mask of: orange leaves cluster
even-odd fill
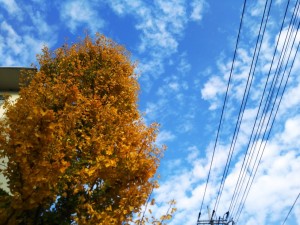
[[[15,104],[5,103],[6,112],[5,119],[0,122],[0,156],[8,159],[7,167],[3,172],[8,179],[11,195],[9,207],[1,208],[0,221],[4,221],[8,224],[16,224],[20,222],[27,224],[68,224],[75,222],[82,224],[122,224],[131,221],[133,214],[139,211],[141,206],[146,202],[153,185],[152,179],[157,169],[162,150],[156,147],[154,143],[156,137],[157,125],[146,126],[142,120],[137,107],[137,93],[139,88],[134,71],[135,66],[131,63],[129,54],[123,47],[98,34],[95,41],[88,37],[78,43],[71,46],[65,45],[52,53],[46,47],[38,58],[40,65],[40,70],[35,74],[27,74],[31,79],[29,85],[21,89],[19,98]]]

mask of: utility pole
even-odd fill
[[[209,208],[208,209],[208,220],[202,220],[200,219],[201,215],[201,211],[199,214],[197,222],[197,225],[235,225],[235,223],[232,218],[230,220],[229,217],[229,212],[226,212],[221,218],[219,215],[218,219],[215,215],[215,211],[214,209],[212,215],[210,215]]]

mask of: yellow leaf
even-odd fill
[[[74,194],[77,194],[79,191],[78,187],[77,189],[76,187],[73,191]]]
[[[35,204],[35,201],[32,197],[31,199],[30,197],[29,202],[31,205]]]
[[[150,205],[154,205],[155,203],[155,199],[152,199]]]
[[[164,148],[157,148],[155,144],[158,128],[155,124],[149,125],[144,122],[138,107],[138,96],[139,86],[136,71],[136,65],[131,61],[131,57],[124,47],[118,45],[102,35],[97,34],[94,42],[89,36],[70,46],[65,45],[54,51],[44,48],[38,57],[39,67],[32,75],[29,85],[21,89],[16,104],[6,106],[5,122],[0,121],[0,141],[1,157],[8,158],[6,173],[10,180],[11,192],[20,192],[20,199],[13,198],[11,205],[18,205],[21,210],[28,210],[28,205],[33,206],[41,205],[47,210],[46,202],[53,201],[59,196],[78,200],[74,205],[74,221],[78,224],[106,224],[114,220],[114,224],[131,224],[130,220],[137,218],[131,212],[142,212],[145,200],[149,198],[150,189],[158,187],[155,175]],[[31,204],[28,199],[23,205],[22,199],[27,199],[33,185],[37,186],[32,195]],[[87,219],[82,210],[86,210],[92,214]],[[146,223],[149,218],[144,218],[142,223]],[[22,190],[27,185],[30,190]],[[150,204],[155,204],[153,199]]]

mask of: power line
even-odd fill
[[[241,29],[244,16],[245,9],[247,0],[244,0],[243,8],[242,12],[242,16],[240,20],[240,22],[237,39],[235,47],[233,59],[232,63],[229,77],[227,86],[226,91],[225,97],[223,105],[220,119],[219,123],[216,137],[213,150],[212,158],[210,164],[208,175],[207,179],[203,196],[200,209],[199,216],[200,217],[206,192],[210,176],[212,166],[216,149],[217,144],[219,136],[221,126],[225,109],[225,108],[227,101],[229,88],[231,81],[232,74],[234,66],[235,59],[236,57],[237,49],[240,37]]]
[[[265,21],[263,31],[262,38],[260,38],[260,32],[259,33],[257,39],[257,45],[259,40],[260,40],[259,44],[260,44],[258,53],[256,57],[256,60],[255,58],[255,52],[252,59],[252,63],[254,60],[255,59],[256,61],[254,66],[252,78],[252,80],[255,72],[258,59],[260,52],[263,39],[265,33],[266,27],[268,21],[269,13],[270,15],[270,10],[272,2],[272,0],[269,4],[267,15],[267,17]],[[264,9],[263,15],[260,26],[260,30],[261,32],[261,27],[262,27],[265,15],[266,9],[266,8],[268,5],[268,1],[266,1]],[[237,191],[239,188],[239,184],[240,183],[238,182],[235,188],[234,192],[233,199],[235,199]],[[245,154],[245,156],[246,158],[246,156],[248,152],[248,147],[247,150]],[[242,167],[242,169],[245,162],[245,161],[245,157],[243,163]],[[252,69],[252,64],[251,63],[250,74]],[[230,209],[228,210],[231,210],[231,206],[230,204]],[[249,91],[248,94],[249,96]],[[244,106],[244,108],[243,111],[245,108]],[[240,174],[239,177],[240,179]],[[248,96],[247,97],[248,99]],[[239,181],[239,178],[238,180]]]
[[[235,188],[233,196],[230,204],[230,208],[229,209],[235,208],[236,202],[241,192],[242,184],[245,178],[245,173],[246,169],[250,164],[253,153],[254,153],[253,149],[253,143],[251,149],[249,148],[251,143],[254,132],[261,108],[262,104],[265,94],[271,71],[271,69],[273,65],[276,54],[277,49],[281,35],[289,4],[289,2],[288,1],[286,8],[284,16],[280,30],[276,45],[271,63],[271,65],[268,73],[267,80],[265,84],[262,96],[260,102],[258,110],[253,127],[251,133],[247,148],[239,175],[237,184]],[[255,140],[257,140],[258,136],[258,132],[259,128],[262,124],[262,118],[261,116],[260,122],[256,130],[255,135],[253,142],[254,144]],[[266,112],[266,104],[265,106],[262,113],[263,116]],[[271,87],[273,86],[275,77],[274,75]],[[251,150],[248,157],[248,159],[247,155],[250,149]],[[270,91],[267,98],[268,99],[269,99],[270,93]]]
[[[287,83],[290,76],[293,65],[299,48],[299,43],[290,67],[282,92],[280,95],[279,102],[276,109],[274,117],[271,123],[263,149],[262,148],[263,143],[263,138],[264,140],[268,127],[268,126],[271,120],[271,116],[274,109],[275,105],[280,89],[281,88],[283,79],[285,76],[286,71],[291,54],[293,49],[298,32],[298,31],[300,23],[299,21],[297,31],[294,37],[289,54],[281,80],[276,95],[272,108],[266,127],[264,133],[261,143],[259,147],[259,152],[256,157],[247,185],[243,194],[243,196],[241,202],[237,211],[237,222],[243,208],[251,187],[253,183],[254,178],[257,172],[259,164],[260,164],[261,160],[263,154],[268,140],[278,111]],[[256,166],[254,174],[252,178],[251,183],[250,181],[258,156],[261,151],[261,149],[262,149],[262,153],[261,154],[258,162]],[[290,41],[291,34],[294,32],[292,30],[290,33],[288,42],[286,46],[288,46]],[[275,88],[273,89],[272,94],[273,96]],[[287,48],[284,48],[286,54]],[[281,61],[281,65],[280,68],[282,66],[282,62]],[[249,181],[250,185],[248,189]],[[298,10],[297,13],[298,15]]]
[[[271,123],[271,128],[270,126],[269,131],[266,139],[264,143],[264,147],[262,149],[263,144],[263,140],[265,137],[268,126],[271,120],[271,116],[274,109],[275,103],[276,102],[273,103],[272,110],[269,117],[264,133],[263,137],[260,144],[258,152],[256,156],[254,164],[252,169],[246,186],[241,199],[237,212],[236,211],[237,220],[237,222],[244,206],[246,200],[250,191],[252,185],[258,169],[258,167],[261,161],[267,143],[277,114],[279,108],[280,102],[281,104],[281,100],[280,98],[275,115]],[[275,101],[276,101],[279,91],[280,90],[278,90]],[[281,83],[282,83],[283,78],[282,76]],[[253,177],[252,175],[253,173],[254,170],[254,174]],[[251,180],[251,175],[252,177],[252,179]],[[286,82],[287,84],[287,79]],[[260,153],[260,158],[259,156]],[[256,169],[255,167],[256,164]],[[258,163],[257,162],[258,159]]]
[[[232,157],[236,144],[239,132],[243,118],[245,109],[248,99],[256,67],[261,48],[262,42],[264,35],[268,18],[269,16],[270,6],[267,14],[267,18],[263,29],[263,23],[265,19],[266,10],[268,1],[266,1],[264,9],[263,16],[261,21],[259,30],[256,42],[254,53],[252,59],[247,81],[240,108],[237,121],[236,120],[236,125],[234,130],[234,134],[231,143],[229,152],[224,170],[218,193],[215,204],[214,209],[216,212],[218,207],[218,206],[222,193],[225,183],[225,179],[227,176]],[[270,2],[269,7],[271,4]],[[262,36],[261,34],[262,31]]]
[[[294,30],[296,22],[296,18],[299,11],[299,7],[298,0],[296,1],[292,18],[289,25],[288,29],[277,65],[268,93],[266,98],[266,91],[269,84],[269,80],[281,36],[290,2],[289,0],[286,7],[284,16],[275,48],[267,78],[255,120],[247,147],[243,162],[231,201],[228,213],[234,210],[238,202],[239,196],[242,194],[235,217],[231,217],[231,222],[236,217],[236,224],[243,209],[255,177],[267,144],[272,129],[291,73],[299,48],[299,42],[291,63],[290,59],[298,32],[300,25],[299,21],[296,32]],[[257,40],[245,89],[235,128],[221,182],[217,195],[213,212],[216,212],[220,201],[233,154],[243,118],[244,113],[246,106],[258,60],[267,24],[272,3],[272,0],[269,4],[267,18],[265,22],[261,39],[260,38],[262,28],[267,4],[269,0],[267,0],[264,11]],[[208,175],[199,215],[198,222],[200,217],[209,180],[217,144],[228,97],[228,93],[237,52],[237,48],[240,36],[241,28],[245,11],[246,4],[245,0],[236,44],[229,78],[228,82],[223,106],[218,128]],[[260,136],[262,136],[256,155],[254,163],[251,165],[256,147]],[[246,170],[249,170],[249,177],[246,185],[244,188],[245,182]],[[289,63],[291,65],[286,78],[286,73]],[[293,38],[292,44],[290,44],[293,33],[296,33]],[[259,49],[256,56],[256,52],[259,41]],[[256,127],[258,119],[260,123]],[[265,98],[264,106],[262,103]],[[287,52],[289,57],[286,58]],[[254,67],[252,65],[255,60]],[[291,48],[288,50],[288,45]],[[282,74],[281,79],[279,74]],[[264,127],[264,133],[262,131]],[[282,73],[283,66],[284,68]],[[283,82],[284,84],[282,89]]]
[[[275,119],[278,112],[279,107],[281,103],[289,78],[298,52],[300,44],[300,42],[299,42],[293,59],[292,64],[290,67],[287,78],[284,85],[276,111],[272,122],[263,148],[262,153],[260,156],[257,166],[249,187],[245,196],[244,201],[241,205],[241,208],[239,213],[237,217],[236,223],[238,222],[239,218],[239,217],[244,206],[245,202],[247,198],[251,187],[253,183],[253,181],[255,177],[264,152],[266,147],[267,142],[270,136],[271,131],[274,124]],[[299,21],[296,34],[294,37],[293,43],[290,52],[288,59],[289,58],[293,49],[294,44],[297,36],[300,25],[300,21]],[[276,96],[276,100],[280,89],[280,87],[279,88],[277,92]],[[280,86],[281,86],[283,80],[283,76],[280,83]],[[261,149],[262,143],[262,141],[260,147],[259,149]],[[286,71],[287,65],[287,64],[286,64],[285,69]],[[275,105],[273,105],[272,110],[273,112],[273,109]],[[270,120],[269,120],[267,125],[268,125]]]
[[[293,204],[288,213],[283,223],[281,224],[284,225],[288,218],[290,214],[298,199],[300,195],[300,191],[299,193]]]

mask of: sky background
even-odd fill
[[[260,150],[259,146],[264,146],[266,140],[261,131],[254,141],[258,144],[248,150],[249,167],[244,175],[245,180],[240,187],[240,195],[232,202],[235,190],[257,113],[260,101],[269,71],[271,71],[267,89],[271,86],[270,82],[274,76],[288,31],[288,23],[294,14],[299,21],[299,15],[293,12],[296,1],[273,0],[271,6],[268,20],[255,70],[250,71],[253,56],[266,1],[247,1],[233,72],[230,74],[243,6],[243,1],[174,0],[89,0],[55,0],[51,1],[35,0],[0,0],[0,66],[22,66],[27,67],[36,62],[36,56],[44,45],[54,50],[66,43],[74,43],[88,31],[92,36],[98,31],[126,47],[132,54],[132,60],[138,62],[139,81],[141,88],[139,99],[139,107],[147,123],[157,122],[161,125],[157,145],[167,144],[168,148],[159,168],[160,180],[160,188],[153,193],[158,205],[152,210],[157,217],[165,212],[168,207],[165,203],[172,199],[176,200],[177,211],[170,225],[195,225],[201,205],[213,152],[215,152],[202,210],[202,219],[207,219],[207,206],[213,211],[229,152],[233,153],[221,196],[217,209],[217,215],[222,216],[230,208],[231,217],[239,224],[253,225],[261,224],[282,224],[289,210],[300,191],[300,75],[300,57],[296,57],[275,121],[266,146]],[[251,85],[239,132],[234,148],[230,148],[249,73],[251,77]],[[261,161],[242,210],[238,213],[239,205],[247,183],[257,162],[262,154]],[[293,225],[300,224],[300,201],[299,199],[285,224]],[[225,95],[227,100],[217,144],[214,148]],[[277,85],[274,89],[280,91],[276,101],[276,92],[272,95],[276,109],[283,89]],[[281,36],[280,29],[287,2],[290,2]],[[274,117],[270,106],[261,118]],[[262,124],[268,133],[270,127],[265,120]],[[278,44],[274,62],[271,64],[277,40]],[[291,28],[292,40],[296,33],[297,27]],[[231,77],[230,87],[226,96],[226,90],[229,77]],[[291,59],[296,52],[294,47],[290,45],[292,50]],[[299,43],[300,33],[295,39],[295,45]],[[291,65],[291,61],[287,65],[287,72]]]

